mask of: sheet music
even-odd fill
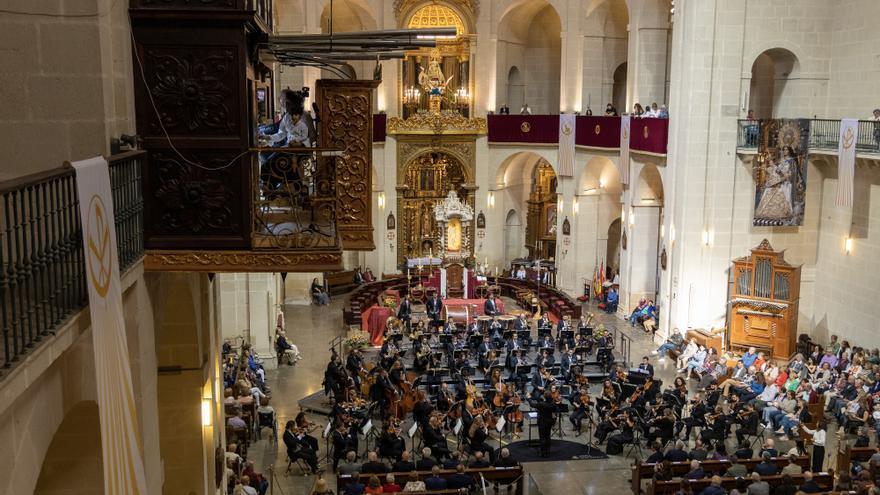
[[[498,420],[495,428],[498,433],[501,433],[503,429],[506,424],[506,420],[503,416],[498,419]]]
[[[463,426],[463,422],[462,422],[461,418],[459,418],[456,423],[453,429],[454,434],[458,435],[461,430]]]
[[[327,438],[331,429],[331,424],[332,423],[328,422],[322,433],[322,438]]]
[[[414,422],[412,426],[408,431],[408,434],[411,439],[412,439],[417,431],[418,427],[418,423]]]
[[[367,421],[367,422],[363,427],[361,431],[364,436],[365,436],[369,433],[372,428],[372,421],[371,419]]]

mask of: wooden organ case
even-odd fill
[[[733,261],[733,285],[728,316],[729,340],[728,348],[740,350],[753,346],[766,352],[775,359],[789,359],[795,351],[797,327],[800,280],[800,266],[792,266],[784,260],[783,251],[775,251],[766,239],[751,251],[751,255]]]

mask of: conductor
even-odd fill
[[[552,429],[555,423],[555,413],[557,409],[557,405],[552,399],[549,391],[546,391],[541,399],[531,401],[531,407],[537,411],[537,422],[539,433],[539,456],[548,458],[550,450]]]

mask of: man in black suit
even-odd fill
[[[545,457],[549,456],[551,441],[551,435],[552,429],[555,423],[555,414],[557,407],[550,397],[549,391],[545,391],[542,400],[533,400],[531,404],[533,409],[537,411],[537,421],[539,433],[540,446],[539,448],[541,457]]]
[[[367,461],[362,464],[360,471],[361,473],[382,474],[388,472],[388,466],[379,460],[376,451],[370,451],[367,455]]]
[[[421,471],[428,471],[437,465],[437,461],[432,457],[432,451],[430,447],[424,447],[422,450],[422,457],[416,464],[416,470]]]
[[[406,295],[401,302],[398,309],[397,318],[404,323],[408,333],[411,332],[411,322],[412,304],[409,295]]]
[[[540,399],[544,394],[548,384],[545,377],[546,371],[545,367],[541,366],[536,369],[531,378],[532,392],[532,399]]]
[[[426,303],[426,311],[428,318],[432,321],[432,325],[436,327],[441,325],[440,315],[442,310],[443,304],[438,295],[434,294]]]
[[[305,443],[303,435],[295,434],[295,422],[291,420],[286,423],[283,436],[283,440],[287,448],[288,457],[292,460],[299,459],[303,459],[309,466],[313,472],[318,472],[318,463],[316,453]],[[334,467],[338,461],[334,462]]]
[[[447,478],[447,489],[457,489],[466,488],[469,490],[474,486],[475,482],[473,478],[469,475],[465,474],[465,467],[463,464],[459,464],[455,467],[456,473],[448,477]]]
[[[429,424],[423,427],[423,439],[425,446],[430,448],[430,451],[439,458],[444,458],[449,455],[449,451],[447,441],[440,429],[440,421],[438,417],[434,416],[429,420]]]
[[[411,455],[409,451],[405,450],[401,455],[400,459],[393,464],[392,468],[392,472],[410,472],[416,469],[416,465],[411,459]]]
[[[654,375],[654,367],[650,364],[648,356],[644,356],[642,359],[642,363],[638,366],[638,369],[648,376],[653,377]]]
[[[488,294],[484,303],[484,314],[487,316],[495,316],[499,314],[494,296],[490,293]]]
[[[350,431],[346,425],[340,421],[331,435],[331,439],[333,446],[333,467],[335,472],[340,460],[347,454],[347,452],[352,450],[357,451]],[[287,444],[286,439],[284,444]]]

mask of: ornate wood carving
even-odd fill
[[[464,134],[483,135],[488,132],[487,120],[483,118],[468,118],[463,116],[457,111],[444,111],[439,113],[425,112],[416,114],[404,120],[397,117],[391,117],[387,124],[387,133],[391,135],[400,134],[433,134],[437,135],[452,134]]]
[[[144,265],[146,271],[192,271],[215,272],[293,272],[342,270],[341,252],[289,252],[213,251],[162,251],[150,250],[145,254]]]
[[[344,154],[336,159],[336,221],[344,250],[371,250],[375,248],[372,236],[373,231],[371,209],[372,181],[372,129],[371,92],[378,85],[379,81],[318,80],[316,86],[317,101],[320,109],[322,147],[344,149]]]
[[[212,245],[222,247],[224,243],[217,244],[217,237],[236,240],[232,245],[243,246],[246,241],[246,211],[241,184],[244,177],[248,176],[240,162],[219,170],[210,171],[185,163],[173,152],[155,151],[150,154],[150,166],[145,169],[145,229],[151,236],[147,241],[148,247],[160,247],[168,245],[160,239],[164,237],[182,237],[189,240],[190,245]],[[188,149],[187,156],[210,168],[219,168],[230,162],[237,153],[231,152],[194,152]]]
[[[243,0],[131,0],[131,8],[164,8],[187,9],[234,9],[243,8]]]
[[[165,129],[171,136],[196,135],[237,135],[239,131],[239,117],[233,94],[238,86],[236,79],[240,64],[235,47],[164,47],[147,48],[144,61],[147,83]],[[154,112],[149,116],[147,130],[149,136],[165,136]]]

